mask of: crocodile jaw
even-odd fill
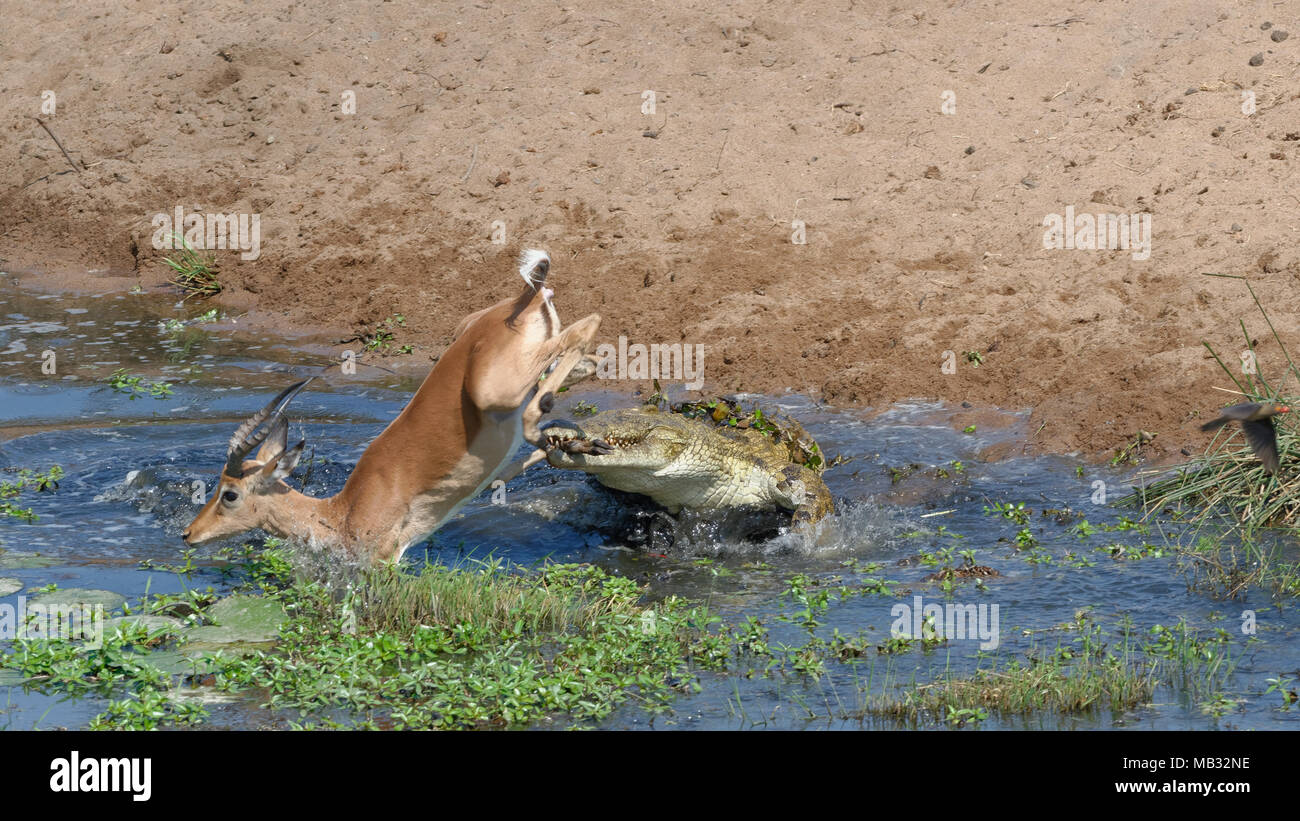
[[[616,427],[589,425],[587,430],[573,423],[558,421],[542,428],[548,442],[547,459],[552,466],[589,472],[603,485],[619,490],[648,496],[675,514],[682,508],[714,508],[753,505],[764,506],[775,504],[792,510],[803,500],[803,483],[795,483],[796,487],[780,489],[767,470],[749,460],[703,445],[699,441],[683,442],[676,426],[650,426],[643,432],[619,436]],[[609,445],[609,453],[582,452],[594,442]],[[731,445],[718,438],[717,443],[725,448]]]
[[[555,467],[581,470],[598,475],[610,470],[625,470],[649,473],[659,471],[671,463],[685,446],[668,432],[652,427],[642,432],[622,434],[614,429],[598,426],[587,429],[566,421],[556,421],[541,428],[547,443],[547,461]]]

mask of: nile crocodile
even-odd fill
[[[793,523],[815,523],[834,510],[833,499],[819,475],[824,463],[815,443],[792,419],[776,426],[757,413],[759,424],[746,426],[754,417],[742,418],[740,427],[730,415],[735,406],[723,403],[711,415],[707,409],[719,403],[684,405],[665,412],[654,407],[605,411],[579,422],[555,421],[542,428],[548,441],[547,462],[556,467],[586,471],[607,487],[647,496],[674,514],[684,508],[697,510],[740,507],[779,508],[793,512]]]

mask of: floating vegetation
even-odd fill
[[[361,342],[364,351],[386,355],[393,354],[405,355],[413,353],[413,346],[409,344],[394,346],[396,335],[396,329],[406,327],[406,320],[403,314],[394,314],[377,323],[374,327],[346,339],[339,340],[339,344],[346,344],[352,342]]]
[[[827,468],[842,464],[848,460],[840,457],[827,461],[814,438],[794,419],[784,414],[765,412],[756,403],[746,412],[738,402],[721,397],[693,402],[684,402],[670,407],[670,411],[691,418],[706,420],[719,427],[756,431],[774,439],[788,450],[791,461],[820,473]],[[655,392],[649,403],[657,406],[668,403],[655,380]]]
[[[39,517],[29,508],[20,507],[15,501],[26,491],[51,492],[57,490],[59,481],[64,475],[62,468],[56,465],[43,474],[29,469],[18,469],[16,479],[0,481],[0,517],[11,517],[27,522],[36,522]]]
[[[566,721],[600,718],[629,700],[652,710],[665,708],[675,693],[693,690],[696,666],[716,666],[725,659],[727,645],[706,630],[716,620],[705,610],[674,597],[649,605],[640,603],[643,590],[634,582],[586,565],[552,565],[534,573],[513,572],[497,562],[478,566],[454,568],[426,566],[418,577],[385,566],[369,572],[352,591],[338,598],[319,585],[298,586],[293,594],[293,617],[283,628],[276,650],[229,662],[217,675],[217,686],[232,690],[265,688],[271,707],[300,712],[302,727],[337,726],[404,728],[518,726],[563,716]],[[348,718],[326,717],[341,709]]]
[[[110,375],[107,381],[115,392],[127,394],[129,399],[133,400],[146,396],[156,399],[163,399],[172,395],[174,389],[166,382],[145,382],[141,376],[129,374],[125,368],[119,368]]]
[[[555,717],[575,722],[603,717],[620,704],[633,701],[653,710],[664,709],[676,694],[694,689],[697,669],[721,666],[730,653],[729,638],[709,631],[716,619],[705,609],[674,597],[647,605],[638,584],[587,565],[554,565],[524,573],[495,562],[463,567],[426,566],[417,576],[386,565],[366,572],[346,591],[291,577],[283,558],[248,554],[233,572],[241,592],[219,600],[203,593],[145,598],[138,609],[150,612],[109,621],[101,648],[63,639],[18,639],[0,661],[33,689],[109,697],[108,708],[91,722],[91,729],[141,729],[202,723],[208,716],[200,700],[182,697],[180,684],[199,676],[222,691],[264,693],[271,708],[285,710],[293,726],[426,727],[522,726]],[[71,600],[111,603],[109,594],[76,590],[46,594]]]

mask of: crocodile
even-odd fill
[[[547,442],[546,459],[553,467],[586,471],[606,487],[647,496],[675,515],[683,509],[702,510],[747,507],[790,510],[793,524],[813,524],[834,510],[833,500],[819,473],[824,465],[816,445],[793,419],[777,425],[757,413],[760,425],[748,425],[752,417],[743,418],[737,426],[731,404],[699,403],[661,410],[654,406],[601,412],[579,422],[558,420],[543,427]],[[718,407],[711,415],[705,407]]]

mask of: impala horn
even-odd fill
[[[282,415],[289,402],[308,384],[316,377],[310,377],[285,389],[263,408],[246,420],[236,431],[229,443],[228,458],[223,472],[232,477],[243,477],[242,463],[247,455],[260,445],[282,420]],[[254,432],[263,425],[263,430],[259,433]]]

